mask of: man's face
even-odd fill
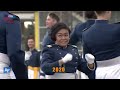
[[[47,16],[46,21],[46,28],[50,28],[57,23],[57,21],[49,16]]]
[[[27,43],[29,48],[34,48],[35,47],[35,43],[33,39],[28,39],[28,42]]]

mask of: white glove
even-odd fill
[[[29,51],[27,52],[25,52],[25,60],[29,60],[31,55],[33,54]]]
[[[73,57],[72,54],[69,53],[65,55],[62,59],[63,62],[65,63],[71,61]]]
[[[93,64],[95,59],[95,57],[91,54],[87,53],[89,54],[85,54],[85,58],[86,60],[89,64]]]

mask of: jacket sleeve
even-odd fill
[[[52,50],[49,49],[51,48],[44,48],[42,52],[41,66],[41,70],[46,74],[49,75],[53,75],[54,74],[53,69],[53,67],[59,67],[59,65],[58,61],[54,61],[54,51]]]
[[[20,20],[15,20],[11,18],[7,18],[11,20],[11,23],[10,21],[6,21],[6,34],[7,48],[7,52],[9,56],[13,55],[14,54],[18,51],[21,50],[21,31]]]
[[[78,66],[79,69],[87,75],[89,75],[87,76],[91,79],[95,79],[95,71],[97,66],[96,65],[97,65],[95,61],[95,67],[94,70],[90,70],[87,65],[87,61],[85,59],[85,54],[90,53],[91,53],[91,52],[87,45],[84,41],[84,34],[82,35],[83,37],[83,58],[81,62],[80,61],[81,65]]]
[[[95,79],[95,74],[96,66],[93,68],[95,69],[89,69],[87,62],[84,60],[80,60],[80,62],[77,68],[78,70],[86,74],[89,78],[90,79]],[[95,65],[97,64],[93,64]],[[81,57],[81,59],[82,59],[82,58]]]
[[[83,41],[83,58],[85,58],[85,54],[89,53],[93,54],[92,53],[90,49],[89,47],[88,49],[88,44],[87,46],[86,42],[84,38],[85,34],[84,32],[82,36],[83,38],[82,37]]]

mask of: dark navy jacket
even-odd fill
[[[83,72],[87,75],[93,72],[94,70],[93,71],[91,70],[87,67],[87,63],[82,61],[81,57],[79,55],[78,50],[75,46],[69,45],[68,44],[67,48],[60,47],[59,45],[53,44],[54,45],[49,45],[43,49],[42,53],[41,66],[43,72],[47,75],[52,75],[56,72],[53,72],[53,68],[58,67],[58,68],[60,67],[58,61],[59,60],[63,58],[67,53],[71,53],[73,56],[73,57],[72,61],[68,62],[61,67],[64,67],[65,68],[65,72],[61,72],[64,73],[75,73],[77,69]]]
[[[35,49],[31,51],[32,53],[31,57],[30,55],[30,60],[26,60],[28,61],[28,66],[36,67],[40,67],[40,51],[38,51]]]
[[[92,25],[94,24],[95,20],[87,20],[86,22],[81,24],[82,23],[77,24],[75,28],[71,34],[70,43],[70,44],[75,45],[79,42],[82,43],[82,34],[84,30],[88,28]]]
[[[116,57],[120,56],[120,24],[109,24],[107,20],[96,20],[95,24],[83,33],[84,49],[84,54],[86,53],[90,53],[94,55],[95,56],[95,60],[98,61],[111,59]]]
[[[14,74],[15,72],[16,79],[27,79],[27,71],[26,73],[27,69],[26,66],[24,64],[24,55],[25,55],[24,51],[21,50],[21,30],[20,21],[19,17],[10,13],[6,11],[0,11],[0,53],[3,53],[8,55],[10,59],[11,63],[11,67],[12,67]]]
[[[48,29],[43,39],[42,43],[42,47],[45,47],[47,45],[54,44],[54,42],[51,38],[49,34],[52,32],[50,31],[52,30]]]

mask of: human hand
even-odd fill
[[[95,59],[95,57],[91,54],[87,53],[89,54],[85,54],[85,58],[86,60],[89,64],[93,64]]]
[[[62,61],[65,63],[71,61],[73,57],[72,54],[68,53],[62,58]]]

